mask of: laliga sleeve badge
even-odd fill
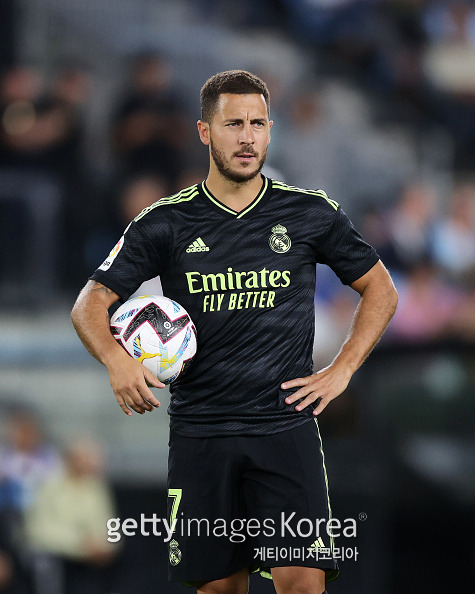
[[[171,565],[175,566],[179,564],[182,558],[182,554],[178,547],[179,546],[177,541],[173,539],[171,541],[169,545],[169,560]]]
[[[109,255],[105,261],[103,262],[99,268],[99,270],[107,270],[111,265],[120,251],[124,243],[124,236],[121,237],[121,238],[111,251]]]
[[[291,240],[287,234],[286,236],[287,230],[285,227],[280,224],[278,224],[271,229],[272,233],[269,239],[269,245],[274,252],[279,253],[285,253],[290,249],[291,245]]]

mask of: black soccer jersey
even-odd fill
[[[170,386],[172,395],[169,411],[172,429],[183,435],[204,436],[235,434],[268,434],[288,429],[307,421],[312,414],[311,406],[299,412],[283,401],[288,394],[279,388],[282,382],[311,374],[314,331],[314,299],[317,262],[329,265],[345,285],[351,283],[370,270],[379,258],[373,248],[364,242],[340,207],[322,191],[303,190],[263,177],[262,189],[254,201],[241,212],[234,211],[210,193],[204,182],[155,203],[136,217],[106,260],[91,277],[113,290],[124,301],[146,280],[160,275],[164,295],[184,305],[197,328],[198,350],[191,367]]]

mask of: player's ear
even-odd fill
[[[201,142],[206,145],[210,145],[210,127],[208,123],[200,119],[197,123],[198,130]]]
[[[270,131],[272,127],[274,122],[271,119],[269,122],[269,129],[268,140],[268,144],[270,143],[271,137]]]

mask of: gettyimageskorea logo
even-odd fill
[[[317,550],[324,547],[326,540],[336,538],[355,538],[357,534],[357,521],[353,518],[347,518],[342,521],[336,518],[298,518],[295,512],[288,514],[282,512],[279,519],[268,518],[263,520],[255,518],[236,518],[230,521],[222,518],[216,518],[212,520],[205,518],[187,518],[182,514],[174,515],[172,519],[161,518],[154,514],[148,516],[141,514],[140,521],[130,518],[110,518],[107,522],[108,542],[119,542],[123,536],[134,536],[138,533],[144,536],[152,536],[163,537],[164,542],[170,543],[170,549],[174,549],[176,557],[181,556],[177,552],[179,546],[177,541],[178,535],[190,537],[204,537],[211,536],[225,538],[234,543],[242,543],[248,538],[256,538],[260,536],[267,538],[277,536],[296,539],[305,539],[310,549]],[[363,521],[362,513],[358,518]]]

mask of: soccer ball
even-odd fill
[[[163,383],[169,384],[186,371],[196,352],[197,343],[195,327],[190,317],[184,308],[174,301],[164,296],[152,295],[146,295],[130,299],[119,307],[112,317],[110,323],[112,334],[130,355],[142,363]]]

